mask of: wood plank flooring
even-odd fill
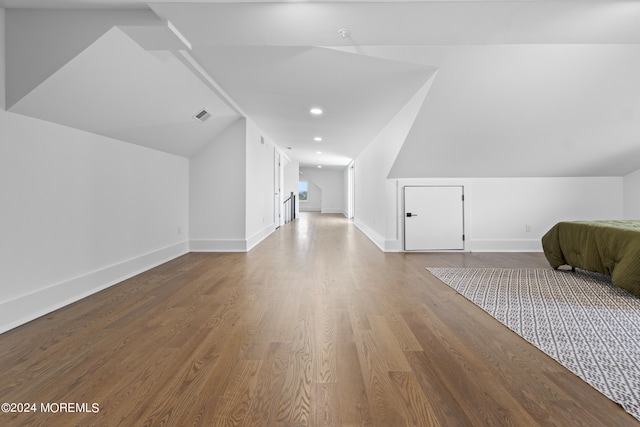
[[[190,253],[0,336],[0,402],[58,404],[62,402],[99,404],[99,412],[0,413],[1,426],[385,426],[640,426],[629,414],[428,273],[425,267],[548,267],[542,254],[437,253],[382,253],[349,221],[338,215],[308,214],[281,228],[249,253]]]

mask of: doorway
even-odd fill
[[[283,201],[282,196],[283,178],[283,174],[281,162],[281,156],[279,152],[274,149],[274,219],[274,224],[275,228],[279,228],[282,224],[282,217]]]
[[[355,215],[355,165],[353,161],[348,167],[347,178],[347,218],[353,219]]]
[[[412,251],[464,250],[464,190],[462,186],[404,186],[404,250]]]

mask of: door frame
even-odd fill
[[[282,224],[283,205],[283,197],[282,193],[283,181],[282,160],[282,156],[274,146],[274,169],[273,167],[274,175],[274,226],[277,230]]]
[[[354,219],[355,215],[355,162],[352,161],[348,166],[347,175],[347,219]]]
[[[467,247],[465,212],[465,191],[464,185],[458,185],[453,184],[449,185],[402,185],[402,196],[402,250],[406,252],[465,252]],[[406,249],[406,212],[405,189],[408,187],[416,187],[443,188],[458,187],[461,189],[462,201],[462,230],[463,236],[462,245],[462,249],[448,249],[432,250],[428,249],[420,250]]]

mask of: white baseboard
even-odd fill
[[[461,250],[440,250],[434,252],[543,252],[540,240],[509,240],[499,239],[491,240],[487,239],[485,240],[470,240],[465,243],[465,248]],[[384,252],[404,252],[403,244],[401,240],[385,240]],[[435,251],[423,251],[426,252],[433,252]]]
[[[402,241],[397,239],[391,240],[387,239],[386,241],[385,239],[385,252],[403,252],[404,250]]]
[[[356,218],[354,218],[353,224],[364,233],[380,250],[385,251],[385,241],[384,237]]]
[[[487,239],[483,240],[470,240],[465,243],[465,249],[461,250],[447,251],[436,251],[439,252],[542,252],[541,239],[520,240],[496,239],[494,240]],[[369,227],[361,222],[354,220],[354,224],[377,246],[385,252],[404,252],[403,244],[402,240],[393,240],[385,239],[380,235]]]
[[[274,224],[269,225],[246,239],[198,239],[190,240],[189,245],[191,252],[247,252],[250,250],[275,231]]]
[[[246,244],[247,251],[250,250],[275,231],[275,228],[273,224],[271,224],[253,235],[247,239]]]
[[[506,239],[487,239],[483,240],[469,240],[465,245],[467,251],[476,252],[542,252],[542,247],[540,239],[519,240],[513,239],[512,240]]]
[[[31,293],[6,301],[0,302],[0,334],[100,291],[134,276],[185,254],[189,252],[188,242],[184,241],[177,244],[156,250],[139,256],[60,283],[55,284]]]
[[[198,240],[189,240],[189,247],[191,252],[247,252],[247,241],[243,239],[198,239]]]

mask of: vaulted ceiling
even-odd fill
[[[407,2],[197,1],[3,0],[7,9],[7,106],[9,110],[189,157],[238,117],[247,116],[291,158],[305,165],[346,166],[430,79],[434,80],[389,172],[389,177],[578,176],[620,176],[640,168],[640,42],[640,1],[411,1]],[[213,117],[199,124],[191,116],[204,107]],[[310,107],[322,107],[323,116],[309,115]]]

